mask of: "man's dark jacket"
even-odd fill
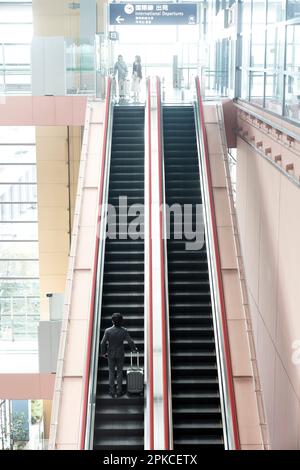
[[[105,330],[104,336],[101,342],[101,354],[103,355],[107,353],[109,357],[115,357],[117,358],[124,357],[124,341],[127,341],[132,351],[136,349],[135,344],[128,332],[125,328],[113,326]]]

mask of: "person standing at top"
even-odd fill
[[[122,315],[119,313],[114,313],[112,316],[112,320],[113,326],[105,330],[103,338],[101,342],[101,355],[108,358],[109,376],[109,393],[113,398],[115,395],[115,371],[117,368],[117,397],[121,397],[123,393],[122,386],[123,375],[124,359],[125,354],[124,349],[124,340],[129,344],[131,351],[137,351],[137,347],[136,347],[126,328],[122,327],[123,319]]]
[[[125,100],[126,90],[126,78],[128,73],[128,69],[126,64],[123,59],[123,55],[119,55],[114,67],[114,76],[115,78],[117,74],[118,75],[119,95],[120,102],[124,101]]]
[[[141,58],[139,55],[135,55],[135,60],[133,64],[132,77],[132,87],[134,102],[139,102],[140,86],[142,78],[142,71]]]

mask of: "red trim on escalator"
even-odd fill
[[[236,403],[235,398],[230,347],[226,314],[225,300],[223,286],[221,267],[220,254],[216,221],[216,216],[215,209],[212,186],[212,180],[209,156],[207,137],[204,119],[203,104],[201,92],[201,86],[199,76],[196,79],[197,94],[198,98],[200,119],[201,129],[204,146],[204,158],[208,183],[209,196],[211,211],[211,215],[213,230],[213,240],[216,259],[216,264],[218,280],[220,305],[221,307],[222,327],[224,338],[225,357],[226,363],[225,365],[229,388],[229,396],[232,419],[232,424],[235,448],[236,450],[240,449],[240,444],[238,427]]]
[[[164,434],[164,449],[169,451],[169,418],[168,395],[167,361],[166,332],[166,314],[165,307],[166,303],[165,294],[165,255],[164,250],[163,227],[163,196],[162,157],[162,146],[161,123],[161,83],[159,77],[157,77],[156,85],[157,99],[157,110],[158,132],[158,163],[159,185],[159,196],[160,216],[159,220],[160,238],[160,254],[161,298],[162,326],[162,351],[163,395]]]
[[[99,196],[98,207],[97,224],[95,250],[93,268],[93,279],[92,286],[90,310],[88,331],[87,346],[84,382],[83,402],[82,413],[80,443],[80,449],[84,451],[85,445],[86,428],[88,405],[89,379],[91,356],[91,352],[93,331],[95,303],[96,285],[97,270],[100,238],[101,211],[102,207],[105,170],[106,156],[107,140],[109,117],[109,113],[111,94],[111,78],[108,78],[105,110],[105,116],[102,151],[102,160],[100,181],[99,188]]]
[[[149,395],[150,399],[149,408],[150,419],[149,426],[150,426],[149,433],[149,444],[150,450],[154,450],[154,392],[153,375],[154,377],[153,369],[154,365],[153,364],[153,288],[152,265],[152,158],[151,135],[151,80],[147,79],[148,89],[147,97],[148,105],[148,134],[149,138],[148,155],[148,172],[149,194],[148,214],[149,226],[149,230],[148,234],[149,240]]]

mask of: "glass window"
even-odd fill
[[[162,63],[171,64],[172,62],[172,56],[170,48],[170,45],[166,45],[160,44],[162,45],[148,45],[144,46],[143,50],[144,50],[145,61],[149,64],[158,64]]]
[[[34,297],[39,298],[39,280],[18,280],[4,279],[0,279],[0,297],[1,301],[0,305],[2,305],[2,298],[8,299],[19,296],[30,297]]]
[[[265,97],[265,107],[273,112],[282,115],[283,86],[283,74],[274,74],[266,76]]]
[[[7,164],[17,164],[21,163],[26,164],[31,163],[33,164],[32,168],[33,168],[35,172],[35,145],[28,145],[24,146],[20,145],[0,145],[0,165]],[[25,172],[25,165],[23,169]]]
[[[0,1],[0,66],[4,64],[0,73],[0,92],[5,94],[12,93],[30,93],[31,89],[31,74],[30,65],[31,59],[30,46],[33,35],[32,12],[32,7],[31,2],[6,2]]]
[[[197,25],[190,25],[186,26],[182,25],[178,27],[178,38],[179,42],[193,42],[198,37],[199,33],[199,26]]]
[[[0,221],[15,222],[37,221],[37,203],[29,203],[25,202],[16,204],[12,204],[8,201],[4,201],[0,199]]]
[[[0,450],[47,450],[47,441],[44,437],[45,433],[45,427],[43,405],[43,401],[39,400],[0,400],[0,420],[1,424],[0,433]],[[21,366],[26,369],[26,358],[28,351],[20,359]]]
[[[9,242],[11,241],[6,242],[0,241],[0,248],[1,258],[12,259],[38,259],[38,242]]]
[[[9,197],[10,202],[13,203],[19,202],[17,203],[36,202],[36,185],[28,184],[14,184],[12,181],[11,184],[0,184],[0,198],[4,197]],[[5,174],[2,180],[6,183],[10,175]],[[6,171],[2,173],[7,173]]]
[[[0,145],[9,144],[16,144],[22,151],[22,144],[32,144],[34,148],[35,140],[35,127],[31,126],[0,126]]]
[[[254,67],[264,67],[265,61],[265,27],[261,25],[255,25],[255,26],[252,31],[252,35],[251,56],[251,66]]]
[[[266,63],[266,67],[272,69],[279,70],[283,71],[284,61],[284,27],[274,28],[272,27],[267,29],[267,46]]]
[[[13,278],[23,277],[34,278],[38,278],[39,272],[38,261],[26,260],[18,261],[20,260],[0,260],[0,277]]]
[[[31,42],[33,34],[33,28],[32,24],[20,24],[14,25],[1,23],[0,19],[0,43],[15,43],[18,36],[18,42],[21,38],[22,43],[27,44]],[[16,27],[18,32],[16,36],[16,34]]]
[[[252,37],[251,58],[251,67],[262,67],[262,69],[265,65],[265,39],[264,35],[258,34],[256,38]]]
[[[252,29],[256,27],[258,25],[265,25],[266,23],[266,1],[264,0],[253,0],[253,4],[252,23]]]
[[[287,0],[287,19],[291,19],[298,18],[300,17],[300,1],[298,0]]]
[[[5,241],[10,240],[12,241],[17,240],[38,240],[38,231],[36,222],[18,223],[5,223],[1,222],[0,225],[0,241],[3,240]]]
[[[116,28],[120,34],[120,40],[126,44],[134,44],[139,46],[139,37],[141,43],[149,43],[147,44],[160,43],[158,44],[167,43],[174,44],[177,40],[176,33],[176,26],[150,26],[147,28],[144,26],[135,26],[134,28],[130,26],[121,26]],[[133,61],[134,57],[124,57],[125,60]],[[116,56],[119,55],[117,51]]]
[[[243,4],[242,31],[242,69],[239,75],[241,79],[240,94],[241,98],[248,100],[257,105],[262,106],[279,115],[284,115],[294,120],[300,121],[300,4],[300,0],[289,1],[281,0],[252,0],[252,15],[251,11],[251,1],[245,0]],[[285,24],[286,14],[287,7],[287,18],[299,18],[298,24]],[[249,22],[251,26],[251,32],[249,32]],[[250,55],[250,65],[248,59]],[[285,96],[285,102],[282,101]]]
[[[285,1],[281,0],[268,0],[267,9],[267,23],[269,24],[273,24],[284,20],[285,18]]]
[[[11,74],[6,74],[5,80],[7,85],[11,87],[15,86],[16,87],[22,90],[23,86],[27,89],[31,84],[31,76],[30,72],[26,73],[17,73],[15,72]]]
[[[300,121],[300,73],[292,75],[288,74],[286,77],[285,98],[285,107],[284,111],[286,116],[294,120]]]
[[[248,69],[244,68],[243,67],[241,77],[242,75],[241,92],[241,98],[246,99],[244,100],[249,100],[249,73]]]
[[[13,348],[15,355],[19,354],[17,341],[22,341],[22,349],[25,343],[30,345],[30,350],[37,345],[37,329],[39,318],[39,273],[38,250],[37,200],[36,177],[35,128],[28,126],[24,127],[9,126],[0,128],[0,354],[5,354],[6,348]],[[32,360],[36,361],[36,355],[32,355]]]
[[[251,38],[250,34],[244,34],[242,40],[242,67],[245,68],[249,67],[250,65],[249,60],[250,62],[250,52]]]
[[[261,0],[253,0],[252,28],[252,32],[251,36],[252,40],[251,55],[251,67],[264,67],[265,45],[265,21],[266,17],[265,2]]]
[[[264,73],[262,72],[251,72],[250,75],[250,101],[261,106],[263,105],[264,91]]]
[[[0,326],[0,341],[5,339],[4,348],[4,352],[5,350],[5,342],[7,348],[7,341],[10,340],[14,346],[15,352],[17,352],[16,348],[18,343],[15,341],[22,341],[22,344],[29,344],[32,348],[32,340],[37,336],[39,320],[39,316],[37,315],[21,314],[17,308],[16,311],[12,310],[11,314],[7,315],[1,315]],[[1,351],[0,349],[1,356],[6,354]],[[22,370],[16,365],[18,371]],[[27,340],[30,343],[23,343]],[[3,366],[1,368],[3,371]],[[3,357],[0,358],[3,360]],[[8,353],[10,357],[11,355]],[[11,373],[11,366],[10,371]]]
[[[250,29],[251,27],[251,20],[252,4],[251,0],[245,0],[243,1],[242,14],[242,29],[243,33]]]
[[[31,46],[25,45],[15,44],[17,45],[5,45],[4,48],[4,58],[5,64],[30,64],[31,58],[30,59],[31,54],[30,47]]]
[[[19,4],[12,5],[11,1],[4,4],[0,4],[0,19],[1,23],[16,23],[20,22],[21,23],[32,22],[32,9],[31,5],[17,5]]]
[[[287,70],[291,76],[300,73],[300,23],[295,25],[291,25],[287,26],[287,43],[286,62],[286,66]]]
[[[23,165],[16,164],[18,163],[11,164],[11,162],[6,160],[5,164],[0,162],[0,171],[1,179],[0,186],[4,183],[23,184],[27,184],[34,185],[36,180],[36,166],[31,164],[27,165],[23,164]],[[0,191],[0,195],[3,194],[3,191]],[[0,146],[0,152],[2,147]]]

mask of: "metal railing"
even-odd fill
[[[113,111],[113,104],[111,90],[111,79],[109,78],[107,87],[102,155],[102,162],[99,191],[97,226],[97,238],[95,247],[94,262],[94,272],[89,320],[85,373],[85,379],[83,407],[81,427],[81,436],[80,449],[91,449],[93,445],[93,435],[94,425],[95,405],[97,382],[97,372],[99,352],[99,344],[101,317],[101,307],[105,252],[107,213],[107,207],[111,150]]]
[[[69,257],[69,267],[65,292],[64,303],[64,313],[62,323],[59,349],[58,354],[56,377],[52,406],[49,445],[49,450],[54,450],[56,445],[56,440],[58,423],[61,404],[63,379],[64,375],[64,371],[65,357],[69,332],[70,313],[74,273],[75,269],[76,251],[77,251],[78,241],[79,215],[81,210],[83,185],[84,181],[88,150],[88,142],[90,125],[91,111],[90,106],[87,106],[85,121],[85,128],[82,146],[81,160],[78,183],[75,211],[73,225],[73,229],[71,249]]]
[[[225,448],[231,450],[240,448],[235,398],[229,342],[222,278],[216,219],[212,187],[212,180],[211,176],[207,141],[204,118],[200,79],[196,78],[197,101],[195,104],[195,115],[201,189],[203,201],[204,220],[206,235],[206,242],[211,290],[213,318],[214,324],[216,350],[220,392]]]
[[[241,243],[239,234],[237,217],[234,200],[235,196],[230,168],[230,157],[228,153],[226,138],[226,133],[224,123],[224,117],[222,104],[218,102],[216,109],[222,144],[226,179],[227,190],[229,198],[231,222],[232,222],[235,247],[240,281],[242,287],[241,291],[243,296],[243,307],[247,324],[247,333],[249,340],[249,346],[251,357],[251,365],[256,387],[256,394],[257,404],[260,420],[260,424],[266,426],[266,416],[263,402],[261,385],[258,372],[258,367],[255,349],[255,344],[251,318],[250,315],[248,293],[241,247]],[[262,439],[266,450],[267,447],[266,437],[262,434]]]
[[[165,449],[169,450],[173,449],[173,431],[172,408],[171,370],[170,354],[169,309],[168,274],[167,261],[167,230],[165,205],[165,185],[164,162],[164,148],[163,144],[164,140],[163,133],[162,108],[161,91],[161,81],[158,76],[156,85],[157,93],[158,137],[158,150],[160,190],[160,244],[161,267],[162,305],[162,350],[163,372],[163,389],[164,411],[165,443]]]
[[[146,395],[144,415],[144,449],[154,450],[154,371],[153,348],[153,286],[152,263],[152,245],[151,241],[152,225],[152,212],[151,208],[152,202],[152,151],[151,138],[152,134],[151,117],[151,98],[152,86],[151,79],[147,78],[146,82],[147,90],[147,94],[145,116],[145,192],[145,220],[144,224],[145,230],[144,265],[145,269],[144,278],[145,282],[144,291],[144,312],[145,322],[144,341],[145,345],[144,352],[145,358],[144,362],[145,366],[146,390]]]

